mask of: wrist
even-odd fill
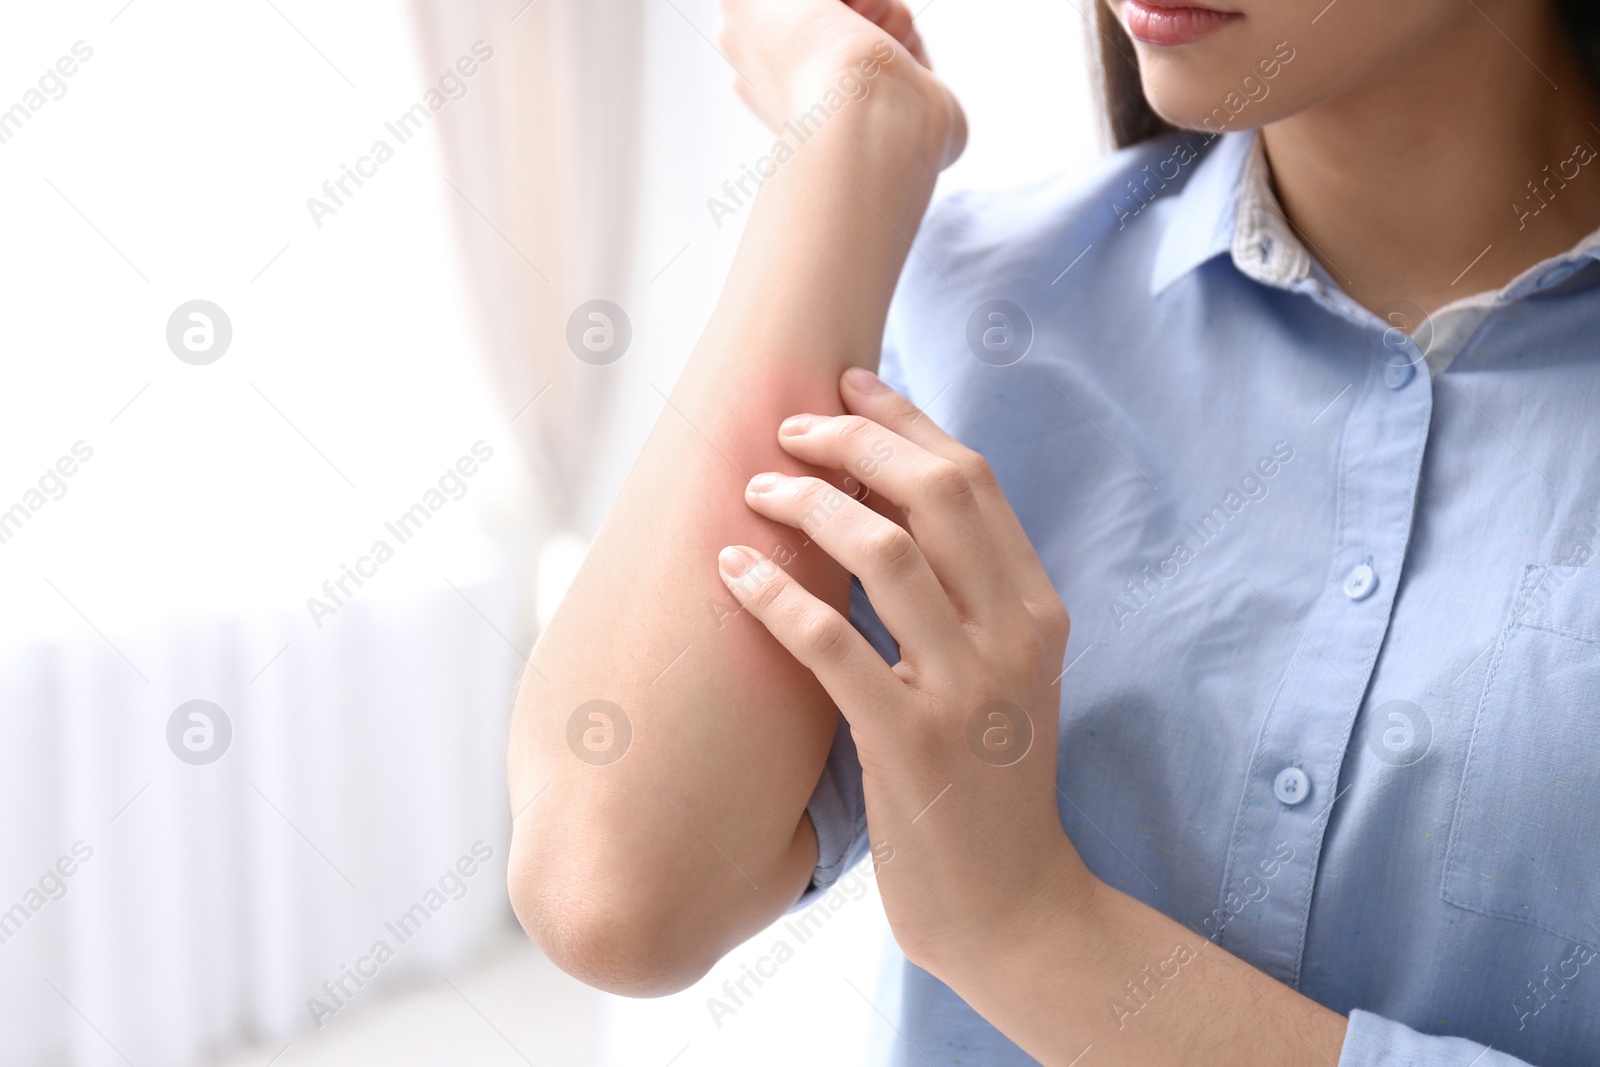
[[[1014,879],[1010,884],[995,883],[993,898],[974,911],[983,917],[960,940],[946,943],[941,951],[919,964],[956,990],[992,988],[1047,942],[1057,959],[1063,946],[1086,945],[1103,926],[1102,909],[1108,895],[1106,886],[1085,867],[1064,832],[1023,878]]]
[[[872,147],[899,156],[905,165],[923,167],[934,175],[958,156],[965,141],[965,118],[953,94],[901,46],[880,35],[846,42],[815,59],[797,81],[784,134],[807,140],[826,126],[839,125],[868,133]]]

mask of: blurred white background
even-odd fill
[[[715,0],[448,0],[320,5],[301,0],[110,0],[78,5],[8,5],[0,14],[0,110],[23,105],[0,145],[0,193],[9,207],[0,264],[0,512],[22,505],[0,548],[0,905],[0,1063],[30,1065],[561,1063],[619,1065],[874,1063],[895,991],[880,981],[887,934],[875,894],[848,901],[746,1007],[716,1025],[705,1000],[769,949],[777,933],[759,935],[685,994],[641,1003],[597,994],[553,970],[517,931],[504,897],[504,732],[522,657],[602,518],[708,315],[738,238],[739,217],[717,228],[704,202],[771,140],[733,99],[730,70],[714,48]],[[1004,187],[1088,168],[1100,151],[1076,0],[929,0],[918,18],[936,64],[967,105],[972,141],[941,186]],[[320,1030],[306,1002],[344,972],[480,840],[493,854]],[[611,366],[580,364],[559,341],[572,306],[597,296],[621,303],[633,323],[633,345]],[[179,361],[166,342],[168,316],[195,298],[215,302],[232,322],[230,347],[204,367]],[[197,698],[220,707],[233,736],[216,762],[191,766],[168,748],[168,718]],[[495,53],[420,133],[402,145],[387,128],[481,40]],[[385,529],[478,444],[491,452],[404,545]],[[318,227],[306,204],[383,138],[397,150]],[[382,539],[396,552],[319,621],[306,606]],[[28,96],[78,41],[93,54],[68,77]],[[93,455],[59,484],[41,477],[80,440]],[[59,882],[45,874],[81,840],[93,854]]]

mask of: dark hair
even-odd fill
[[[1137,56],[1130,37],[1103,0],[1092,0],[1094,7],[1093,28],[1098,37],[1099,98],[1114,147],[1119,149],[1176,130],[1173,126],[1157,115],[1144,95]]]
[[[1091,0],[1094,4],[1093,29],[1099,39],[1099,94],[1103,112],[1114,146],[1120,149],[1176,130],[1156,113],[1143,93],[1137,55],[1131,40],[1104,0]],[[1591,0],[1551,0],[1569,30],[1592,84],[1600,89],[1600,5]]]

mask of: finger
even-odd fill
[[[843,376],[840,393],[846,410],[882,424],[923,448],[951,462],[964,471],[984,513],[988,525],[1016,587],[1036,619],[1048,621],[1061,612],[1060,599],[1035,550],[987,462],[979,454],[952,437],[910,401],[869,371],[853,368]]]
[[[822,468],[841,468],[906,511],[908,527],[962,618],[996,626],[1021,607],[1021,598],[985,521],[975,488],[957,464],[860,415],[834,417],[794,416],[781,425],[779,443],[791,455]]]
[[[845,0],[847,5],[863,17],[875,23],[880,23],[893,4],[894,0]]]
[[[947,680],[943,670],[971,651],[971,645],[947,593],[910,533],[819,479],[768,473],[751,478],[746,490],[746,503],[759,514],[800,530],[860,580],[882,622],[901,647],[903,656],[915,670],[929,664]]]
[[[914,25],[912,14],[904,4],[897,2],[889,4],[882,18],[876,20],[879,26],[903,45],[922,66],[930,67],[920,35]]]
[[[929,66],[925,50],[919,34],[913,23],[913,17],[907,6],[900,0],[846,0],[847,4],[860,15],[877,25],[904,46],[921,65]]]
[[[718,556],[719,573],[730,591],[794,658],[814,674],[852,725],[860,725],[860,719],[889,714],[905,698],[905,684],[845,617],[812,594],[767,557],[745,546],[728,546]]]
[[[846,472],[838,472],[832,476],[837,478],[846,493],[878,514],[903,527],[908,527],[909,521],[905,511],[883,494],[874,492],[853,475]]]
[[[922,44],[922,35],[918,34],[909,9],[901,0],[845,0],[852,10],[906,47],[912,57],[923,66],[928,66],[928,54]]]
[[[906,38],[902,43],[912,55],[915,60],[925,68],[929,70],[933,70],[933,65],[925,44],[916,28],[912,25]]]

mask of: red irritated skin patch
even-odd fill
[[[823,600],[843,613],[849,607],[849,575],[801,530],[765,518],[745,505],[745,489],[749,479],[764,471],[821,478],[858,500],[866,494],[859,481],[847,471],[822,469],[803,462],[779,446],[779,428],[785,419],[800,414],[827,416],[845,414],[836,385],[802,360],[791,360],[759,377],[753,377],[737,408],[695,412],[685,409],[682,414],[693,420],[697,448],[712,444],[731,461],[712,468],[714,505],[720,515],[727,508],[726,520],[717,525],[723,540],[705,556],[711,595],[727,600],[730,612],[739,608],[716,577],[716,551],[726,545],[749,545],[767,555]],[[688,383],[678,391],[693,396],[701,392]]]

